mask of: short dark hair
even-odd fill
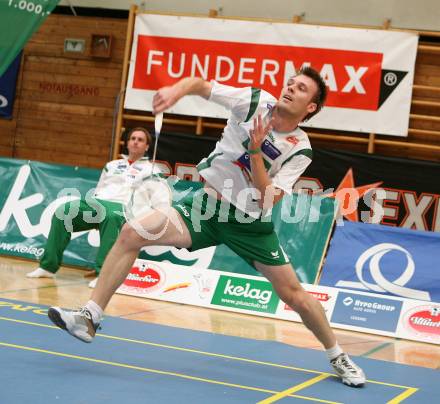
[[[307,121],[315,115],[321,110],[325,103],[327,96],[327,88],[325,83],[322,77],[317,70],[313,69],[314,68],[308,66],[304,66],[297,72],[296,76],[300,75],[304,75],[312,79],[316,83],[318,90],[312,100],[317,106],[316,110],[306,115],[303,121]]]
[[[136,127],[129,130],[126,136],[126,141],[127,143],[130,139],[132,133],[136,131],[140,131],[144,133],[146,137],[147,146],[148,144],[149,146],[152,142],[152,137],[148,130],[142,127]]]

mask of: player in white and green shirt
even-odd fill
[[[121,227],[126,221],[122,214],[123,208],[129,201],[133,191],[135,181],[151,176],[152,164],[144,155],[151,142],[151,136],[145,128],[133,128],[128,134],[127,147],[129,154],[119,159],[108,162],[104,167],[92,198],[88,199],[84,198],[61,205],[52,217],[51,226],[41,259],[38,268],[28,273],[27,278],[38,278],[53,277],[60,267],[65,249],[70,241],[73,232],[88,231],[94,229],[99,230],[100,244],[96,256],[94,268],[96,275],[100,272],[104,260],[117,238]],[[65,217],[70,218],[71,226],[66,226]],[[158,166],[153,170],[158,174]]]
[[[254,217],[258,218],[261,214],[261,208],[258,203],[258,196],[252,180],[250,156],[248,150],[250,141],[249,132],[253,127],[255,118],[260,115],[264,121],[269,122],[277,101],[273,96],[263,90],[252,88],[235,88],[211,81],[212,88],[209,100],[219,104],[231,111],[231,115],[224,130],[222,138],[217,144],[215,150],[197,166],[200,173],[209,183],[212,187],[221,192],[225,179],[233,179],[232,196],[225,196],[234,206]],[[312,152],[309,140],[305,132],[298,127],[285,132],[270,131],[265,138],[261,146],[261,152],[266,170],[274,185],[286,193],[291,194],[293,186],[299,177],[311,162]],[[241,191],[243,195],[250,196],[245,200],[238,197]],[[243,189],[249,190],[248,194]]]
[[[261,192],[253,183],[251,163],[252,156],[249,152],[250,139],[249,132],[253,128],[255,119],[259,116],[263,122],[270,123],[277,100],[267,92],[253,88],[235,88],[212,81],[209,100],[218,103],[232,112],[222,135],[213,152],[196,167],[209,186],[222,195],[223,203],[213,201],[209,204],[206,195],[198,195],[193,199],[187,199],[174,205],[185,221],[191,235],[193,250],[224,243],[252,265],[256,261],[271,265],[284,265],[290,261],[280,245],[272,223],[261,219],[265,212],[261,203]],[[294,184],[311,162],[312,150],[306,133],[298,127],[291,130],[280,132],[273,130],[269,131],[261,144],[261,155],[265,170],[273,185],[282,193],[291,194]],[[191,212],[190,217],[184,212]]]
[[[242,89],[234,88],[196,78],[186,78],[169,87],[160,88],[153,99],[153,112],[159,113],[169,108],[185,95],[197,95],[222,105],[232,112],[224,131],[223,136],[210,156],[199,164],[198,169],[206,181],[204,192],[198,193],[191,199],[177,203],[170,210],[168,217],[174,216],[177,220],[164,220],[164,212],[157,211],[147,218],[139,220],[139,224],[150,233],[160,234],[159,238],[145,239],[129,226],[124,226],[119,237],[105,261],[99,281],[86,305],[79,311],[70,311],[55,307],[49,309],[48,316],[56,325],[85,342],[92,342],[105,309],[116,289],[122,284],[129,272],[140,248],[147,245],[166,245],[180,248],[199,249],[210,245],[224,243],[248,261],[271,282],[278,296],[294,310],[299,313],[304,323],[324,346],[332,365],[345,384],[353,386],[362,386],[365,382],[365,376],[362,371],[340,348],[320,303],[303,289],[288,259],[282,251],[271,222],[263,221],[261,216],[283,197],[283,193],[291,193],[295,182],[311,161],[311,148],[306,135],[297,125],[319,112],[325,101],[327,87],[317,71],[306,67],[287,82],[278,100],[265,92],[250,88]]]

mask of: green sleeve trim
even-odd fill
[[[163,179],[167,178],[167,175],[166,175],[162,173],[153,173],[152,175],[148,175],[148,176],[142,178],[142,181],[150,180],[152,178],[163,178]]]
[[[245,122],[249,121],[254,114],[258,106],[259,101],[261,92],[261,89],[252,87],[251,90],[252,94],[251,95],[251,100],[249,110],[246,119],[243,121]]]
[[[198,171],[204,170],[205,169],[211,167],[212,163],[213,160],[217,157],[223,154],[224,153],[214,153],[207,158],[206,161],[202,162],[196,167]]]
[[[303,155],[311,159],[312,161],[313,157],[313,153],[312,149],[303,149],[295,153],[287,159],[282,163],[281,167],[283,166],[293,158],[296,156]]]

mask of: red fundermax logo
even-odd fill
[[[296,46],[232,42],[209,40],[139,35],[133,84],[133,88],[154,91],[163,86],[170,85],[187,76],[201,77],[207,80],[213,79],[221,83],[239,87],[250,86],[262,88],[275,96],[279,95],[284,84],[301,66],[311,66],[320,72],[326,83],[329,90],[326,106],[376,111],[393,90],[390,86],[382,86],[383,77],[388,71],[382,69],[383,53],[332,49],[310,48]],[[402,80],[407,72],[395,72],[396,79],[394,87]]]
[[[139,266],[134,266],[131,270],[123,284],[128,287],[141,289],[147,292],[151,292],[158,289],[164,284],[165,280],[165,275],[163,271],[157,266],[150,263],[146,263]]]

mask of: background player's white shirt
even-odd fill
[[[249,130],[253,128],[253,118],[260,114],[265,120],[270,119],[271,112],[277,99],[265,91],[249,87],[243,88],[237,88],[220,84],[212,80],[212,90],[209,100],[219,104],[231,111],[231,115],[224,130],[222,137],[217,143],[214,151],[197,166],[199,172],[206,180],[211,185],[227,200],[242,211],[255,218],[260,217],[262,211],[258,204],[259,193],[251,181],[250,159],[247,152],[249,141]],[[312,155],[310,142],[305,132],[298,127],[294,131],[286,133],[273,131],[267,135],[262,145],[262,152],[266,168],[273,185],[291,195],[293,185],[311,162]]]
[[[121,159],[111,161],[106,164],[102,172],[98,183],[96,187],[95,194],[96,198],[120,203],[126,205],[130,199],[133,190],[143,179],[148,178],[151,174],[152,164],[146,156],[130,164],[126,155]],[[154,173],[158,174],[162,173],[158,166],[155,166]]]

